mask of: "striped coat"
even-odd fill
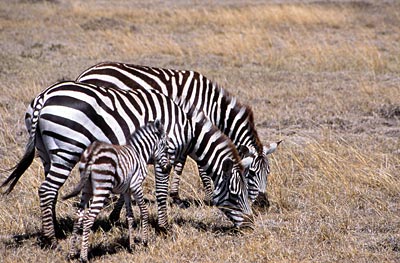
[[[274,152],[279,143],[274,143],[268,146],[263,146],[258,136],[254,122],[253,113],[250,108],[240,103],[225,90],[219,87],[207,78],[199,73],[194,71],[167,69],[120,63],[106,62],[95,65],[86,70],[78,77],[76,81],[107,87],[116,87],[124,90],[137,89],[156,90],[169,97],[186,111],[195,108],[202,110],[212,123],[231,139],[243,157],[250,159],[249,168],[245,171],[248,187],[248,193],[251,201],[262,206],[268,206],[268,201],[266,192],[267,180],[270,169],[268,155]],[[170,194],[176,202],[180,203],[178,190],[183,166],[177,166],[175,169]],[[206,193],[210,196],[212,191],[206,180],[205,187]]]

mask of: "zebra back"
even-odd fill
[[[91,67],[79,75],[76,81],[93,84],[98,86],[111,87],[127,90],[142,88],[149,90],[155,89],[174,100],[179,106],[184,107],[187,105],[202,110],[211,121],[214,124],[230,138],[235,145],[243,145],[251,147],[260,154],[263,152],[263,146],[258,136],[254,123],[253,111],[247,106],[240,103],[224,89],[220,87],[201,74],[195,71],[178,70],[141,66],[137,65],[113,62],[104,62]]]

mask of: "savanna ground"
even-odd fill
[[[150,245],[145,249],[139,245],[133,253],[128,252],[127,230],[124,222],[112,228],[105,219],[111,209],[106,209],[101,215],[91,241],[91,260],[106,262],[400,262],[400,2],[396,1],[279,1],[255,1],[244,4],[237,0],[209,1],[85,1],[0,1],[0,167],[4,169],[15,165],[23,153],[27,137],[24,124],[24,112],[31,99],[44,88],[61,79],[74,79],[86,68],[100,61],[120,61],[154,66],[197,70],[220,84],[253,109],[259,134],[264,143],[284,139],[279,149],[270,159],[272,172],[270,176],[268,189],[271,205],[269,209],[258,213],[254,230],[237,233],[228,230],[231,224],[215,207],[193,205],[187,209],[169,207],[169,218],[173,228],[167,237],[157,235],[152,227]],[[11,194],[0,198],[0,262],[65,262],[76,200],[58,202],[57,215],[61,225],[60,250],[42,250],[37,240],[41,225],[37,189],[43,178],[43,168],[36,159]],[[188,161],[182,186],[182,195],[189,200],[202,200],[203,192],[193,161]],[[151,174],[146,185],[153,224],[155,220],[155,206],[152,192],[153,178]],[[67,193],[79,179],[75,171],[61,191],[61,195]]]

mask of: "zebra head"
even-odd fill
[[[251,226],[253,223],[253,216],[248,197],[247,188],[242,173],[242,169],[241,165],[236,164],[228,157],[222,162],[222,174],[218,181],[217,185],[215,187],[214,192],[213,203],[224,212],[229,219],[233,222],[236,227]]]
[[[248,193],[251,202],[260,207],[268,207],[269,203],[266,191],[268,176],[270,173],[270,167],[268,157],[268,155],[274,152],[277,148],[281,141],[277,141],[279,142],[269,144],[269,147],[264,146],[261,153],[254,150],[245,146],[241,146],[239,151],[243,158],[242,162],[245,169],[244,174],[247,181]]]
[[[158,139],[154,145],[153,156],[154,161],[159,164],[161,168],[163,173],[169,173],[172,167],[170,163],[168,151],[169,147],[168,148],[169,142],[169,138],[165,132],[163,125],[159,120],[155,120],[154,122],[155,134],[156,135]]]

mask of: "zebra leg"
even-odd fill
[[[68,256],[68,259],[72,259],[76,256],[78,251],[76,245],[78,237],[79,230],[81,229],[85,213],[85,208],[91,197],[91,194],[83,193],[81,199],[75,219],[72,234],[70,240],[70,248]]]
[[[212,205],[213,191],[212,180],[210,176],[208,176],[208,174],[201,170],[199,166],[199,171],[200,175],[203,185],[205,193],[205,198],[204,202],[205,204],[210,206]]]
[[[112,212],[111,213],[109,217],[109,221],[110,219],[111,223],[113,223],[117,222],[120,218],[120,214],[123,206],[124,204],[124,197],[122,196],[121,195],[114,207]]]
[[[163,173],[162,169],[156,162],[155,167],[155,179],[156,197],[158,208],[158,231],[164,233],[166,233],[169,227],[168,224],[167,206],[168,188],[169,178],[168,173]]]
[[[184,165],[184,161],[183,163],[176,163],[176,166],[175,164],[174,169],[171,183],[170,196],[172,199],[173,203],[177,204],[180,208],[186,208],[188,207],[181,199],[179,195],[179,188],[181,176],[183,169]]]
[[[103,207],[104,207],[105,201],[109,194],[107,195],[102,195],[104,194],[97,196],[95,195],[91,204],[88,212],[85,216],[83,222],[83,231],[82,240],[81,251],[80,260],[83,262],[87,262],[88,260],[89,235],[92,227],[97,216]]]
[[[56,205],[58,198],[58,191],[55,196],[54,201],[52,204],[51,210],[52,212],[52,220],[54,223],[54,231],[56,235],[56,236],[60,237],[60,232],[62,232],[58,224],[56,214]]]
[[[121,195],[121,198],[117,201],[123,200],[125,204],[127,213],[127,219],[129,238],[129,246],[132,251],[134,248],[134,243],[133,226],[134,220],[132,208],[131,203],[131,199],[129,194],[123,194],[123,199]]]
[[[55,217],[56,219],[55,210],[56,200],[58,193],[59,188],[63,185],[69,174],[72,168],[59,164],[51,163],[49,172],[46,177],[44,182],[41,185],[38,192],[39,193],[41,213],[42,213],[42,233],[43,237],[42,241],[46,247],[48,244],[51,248],[55,248],[57,245],[57,241],[55,233]]]
[[[78,233],[81,228],[83,220],[85,210],[80,208],[79,209],[76,214],[76,219],[74,220],[74,224],[72,234],[70,240],[70,247],[69,252],[67,257],[68,259],[72,259],[76,257],[78,251],[76,246],[78,237]]]
[[[144,200],[143,191],[142,187],[140,186],[135,189],[133,189],[133,194],[138,205],[140,210],[141,216],[141,225],[142,231],[141,240],[144,246],[148,246],[148,230],[149,214],[147,206]]]
[[[55,234],[55,230],[54,223],[55,223],[53,213],[53,208],[55,201],[56,196],[57,198],[57,191],[55,191],[47,184],[47,180],[40,186],[39,191],[40,205],[42,217],[42,242],[44,246],[50,246],[50,248],[54,248],[57,246],[57,242]]]

